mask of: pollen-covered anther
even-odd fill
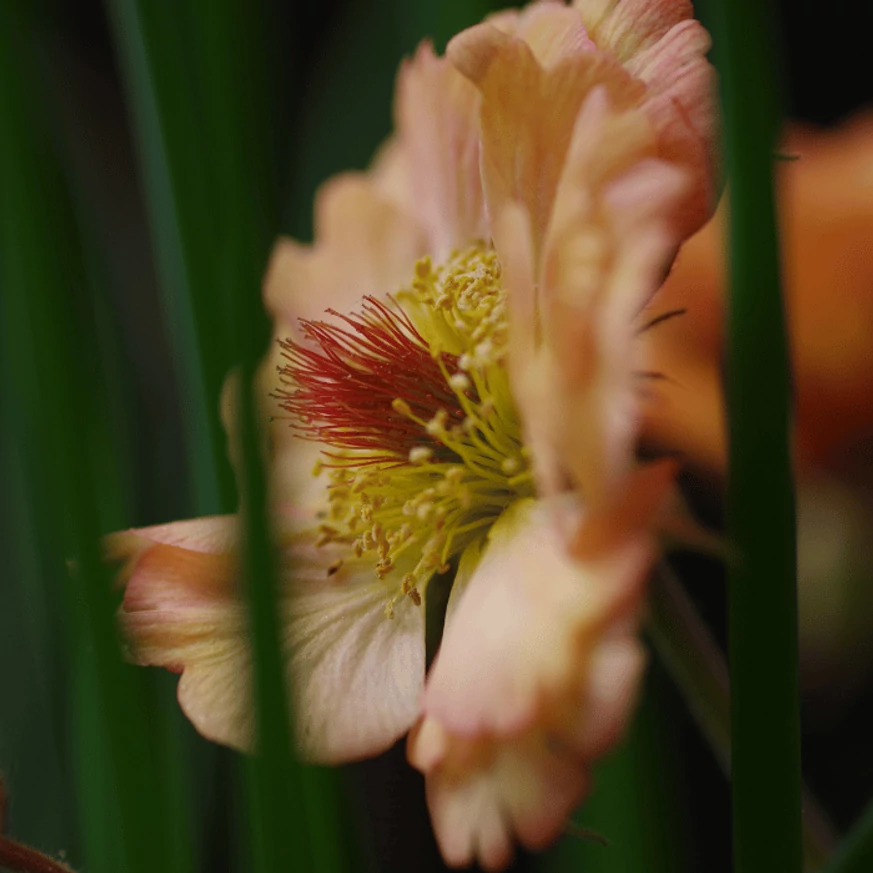
[[[432,274],[432,262],[429,255],[425,255],[416,262],[415,267],[415,276],[419,279],[426,279]]]
[[[448,381],[451,388],[457,392],[465,392],[470,390],[471,384],[469,377],[463,373],[459,372],[450,377]]]
[[[430,460],[433,456],[433,450],[425,446],[417,446],[410,449],[408,457],[411,464],[422,464]]]
[[[448,422],[448,412],[444,409],[439,409],[431,420],[427,422],[425,429],[428,434],[434,437],[439,437],[446,433],[446,426]]]
[[[388,560],[386,561],[379,561],[376,566],[376,574],[380,579],[384,578],[394,569],[394,565],[392,561]]]
[[[320,529],[318,544],[347,543],[350,557],[372,562],[373,573],[397,591],[384,608],[390,618],[405,597],[419,605],[434,572],[447,572],[450,562],[485,532],[511,501],[532,494],[532,481],[506,371],[507,317],[497,255],[484,244],[453,254],[448,262],[436,267],[428,257],[418,261],[412,283],[387,304],[367,297],[361,312],[350,316],[334,314],[340,323],[304,322],[305,344],[283,343],[289,365],[282,373],[288,389],[280,395],[286,409],[299,415],[298,431],[326,445],[321,461],[330,470],[328,524]]]
[[[328,544],[337,540],[338,536],[338,530],[329,526],[323,524],[319,526],[315,544],[318,547]]]
[[[501,470],[508,475],[513,475],[519,471],[521,466],[519,459],[512,457],[506,457],[501,463]]]

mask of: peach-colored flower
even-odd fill
[[[672,466],[636,469],[633,458],[640,376],[637,359],[639,319],[684,237],[707,217],[713,198],[713,110],[707,38],[685,2],[543,2],[499,15],[457,36],[442,59],[426,44],[400,69],[395,132],[369,173],[344,175],[324,186],[316,205],[316,243],[279,242],[266,277],[265,299],[274,317],[276,341],[259,379],[286,414],[270,424],[268,450],[275,535],[283,556],[283,637],[301,750],[314,760],[333,761],[377,753],[412,728],[409,759],[427,774],[429,804],[440,846],[449,862],[504,866],[516,841],[539,847],[554,837],[588,782],[588,763],[614,743],[629,715],[644,659],[635,634],[645,577],[655,554],[654,523],[670,484]],[[180,702],[200,730],[217,741],[247,749],[252,741],[245,614],[234,592],[234,521],[207,519],[114,535],[109,550],[128,562],[124,618],[136,659],[181,670]],[[425,686],[424,615],[429,580],[458,566],[441,650]],[[320,454],[320,478],[302,487],[307,444]],[[226,414],[233,457],[234,423]]]

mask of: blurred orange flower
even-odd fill
[[[792,160],[778,163],[779,210],[782,232],[784,287],[796,386],[796,433],[798,460],[802,467],[834,466],[842,452],[873,432],[873,244],[873,118],[864,115],[833,131],[820,131],[795,125],[787,133],[783,150]],[[647,410],[646,432],[656,444],[682,449],[693,462],[712,472],[724,471],[725,453],[721,382],[725,280],[725,202],[709,225],[685,244],[658,296],[664,308],[686,308],[685,316],[646,336],[650,366],[662,370],[671,380],[660,385]]]

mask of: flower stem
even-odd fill
[[[649,600],[648,633],[654,648],[687,702],[691,713],[711,747],[726,776],[731,776],[730,686],[727,666],[716,642],[668,565],[661,564]],[[803,787],[803,847],[804,869],[809,873],[822,870],[832,854],[836,839],[833,827],[825,814],[807,788]]]

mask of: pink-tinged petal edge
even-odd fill
[[[384,616],[387,588],[373,575],[371,567],[352,561],[338,566],[334,548],[315,548],[311,535],[290,533],[282,538],[289,544],[283,562],[281,599],[282,639],[289,685],[293,690],[297,743],[302,756],[314,761],[332,763],[378,754],[404,734],[416,719],[424,678],[424,611],[410,603],[397,610],[394,622]],[[126,562],[120,576],[127,584],[120,622],[129,641],[131,658],[139,664],[161,666],[182,673],[177,694],[183,710],[206,739],[250,752],[255,740],[246,611],[239,597],[235,560],[236,517],[226,516],[115,533],[103,541],[108,559]]]
[[[449,736],[438,722],[426,717],[413,729],[408,741],[408,756],[411,763],[425,773],[427,799],[435,834],[444,858],[450,866],[462,867],[477,862],[488,871],[501,871],[511,862],[516,841],[530,850],[542,850],[556,837],[572,810],[584,797],[590,782],[588,770],[584,762],[563,744],[535,731],[506,741],[470,740]]]

